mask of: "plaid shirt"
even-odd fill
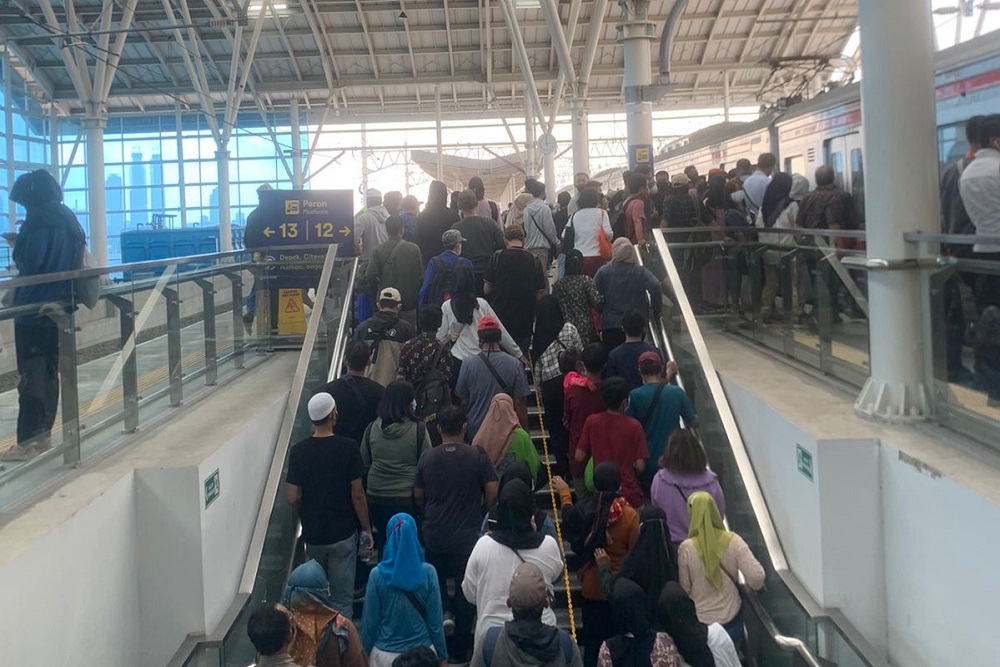
[[[582,350],[584,346],[581,338],[576,328],[573,324],[566,322],[556,338],[543,353],[536,363],[535,372],[541,383],[560,376],[559,361],[559,355],[564,351],[569,349]]]

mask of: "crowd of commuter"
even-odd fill
[[[307,405],[313,435],[291,447],[286,477],[287,497],[300,517],[306,562],[292,573],[284,599],[257,608],[248,629],[262,665],[366,663],[380,667],[454,664],[590,667],[736,665],[744,640],[738,576],[755,589],[763,585],[763,571],[743,541],[724,527],[725,498],[698,436],[696,407],[676,381],[678,366],[645,337],[650,318],[660,316],[662,281],[637,260],[651,228],[644,198],[625,196],[620,203],[632,232],[614,229],[601,186],[580,175],[577,194],[554,213],[545,202],[545,185],[533,179],[524,184],[527,197],[504,213],[474,179],[449,208],[443,186],[432,185],[434,203],[422,212],[410,209],[412,227],[401,213],[367,214],[393,198],[368,191],[369,210],[357,217],[363,295],[375,312],[355,325],[342,376],[315,392]],[[577,639],[558,627],[553,606],[566,566],[579,583]]]

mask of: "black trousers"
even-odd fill
[[[564,406],[564,395],[562,385],[563,379],[561,375],[541,383],[541,399],[543,404],[545,417],[545,426],[548,436],[548,444],[550,453],[555,457],[555,464],[553,468],[553,474],[562,476],[566,480],[570,480],[569,471],[568,455],[569,433],[563,424]]]
[[[607,601],[594,601],[585,599],[582,606],[583,622],[582,632],[583,654],[583,667],[596,667],[602,643],[619,632],[611,603]]]
[[[32,325],[15,323],[15,343],[16,365],[19,376],[18,391],[19,408],[17,424],[17,445],[26,447],[32,438],[49,437],[57,413],[59,397],[59,333],[56,325]]]
[[[425,553],[425,561],[432,565],[437,572],[441,595],[443,610],[453,614],[455,625],[454,635],[448,639],[448,654],[452,662],[464,661],[471,658],[476,611],[475,604],[467,600],[461,588],[471,551],[466,553],[446,552],[436,552],[428,548]],[[448,580],[453,582],[454,596],[448,594]]]
[[[369,495],[368,497],[368,506],[375,547],[381,555],[386,541],[386,527],[389,521],[396,513],[407,513],[416,518],[412,497],[392,497]]]

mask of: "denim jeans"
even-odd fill
[[[308,557],[317,561],[326,569],[331,591],[330,598],[334,609],[350,620],[353,616],[353,607],[354,587],[358,546],[358,536],[356,532],[342,541],[327,545],[318,545],[306,544],[306,553]]]

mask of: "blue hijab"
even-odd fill
[[[290,574],[281,601],[284,606],[293,609],[311,601],[318,602],[328,607],[333,607],[330,597],[331,592],[325,569],[315,560],[311,560],[297,567]]]
[[[423,554],[417,538],[417,528],[414,520],[409,514],[400,513],[393,516],[389,521],[386,528],[386,541],[382,560],[378,568],[390,587],[404,591],[414,592],[424,580],[423,569]]]

